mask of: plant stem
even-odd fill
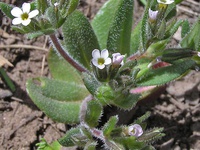
[[[77,62],[72,59],[74,58],[71,58],[63,48],[55,35],[56,34],[52,34],[51,36],[50,34],[50,38],[53,44],[58,51],[65,60],[69,63],[75,68],[79,71],[82,72],[86,72],[88,71],[79,64]]]

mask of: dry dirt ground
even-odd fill
[[[36,150],[35,144],[43,137],[49,142],[55,140],[63,135],[68,128],[63,124],[54,122],[43,114],[33,103],[27,95],[25,88],[26,80],[31,77],[46,76],[50,77],[46,60],[47,51],[49,46],[47,37],[41,37],[34,40],[27,40],[25,36],[11,30],[10,25],[12,22],[0,13],[0,38],[0,55],[2,55],[10,61],[15,67],[4,67],[10,77],[14,82],[16,86],[16,93],[11,93],[6,85],[0,79],[0,150]],[[148,110],[152,111],[152,115],[148,120],[149,128],[156,127],[164,127],[166,135],[163,139],[154,143],[157,149],[164,150],[168,150],[172,149],[176,150],[193,149],[197,150],[200,149],[200,93],[200,72],[192,71],[185,78],[175,82],[170,83],[158,99],[156,99],[145,105],[138,105],[136,113],[138,114],[134,116],[141,115]],[[192,24],[200,13],[200,1],[196,0],[185,0],[182,4],[178,6],[179,17],[188,19]],[[81,9],[88,18],[92,18],[96,12],[105,0],[82,0],[79,9]],[[136,23],[143,9],[136,0],[135,7]],[[19,6],[25,1],[20,0],[1,0],[1,1]],[[180,35],[178,32],[174,38],[174,40],[179,40]]]

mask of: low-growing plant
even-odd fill
[[[86,150],[92,150],[97,148],[119,150],[154,149],[154,147],[150,144],[164,136],[163,128],[146,129],[147,125],[144,121],[150,116],[150,112],[148,112],[130,124],[118,125],[119,115],[112,116],[105,122],[101,122],[102,116],[105,115],[103,111],[105,107],[113,106],[128,111],[134,108],[138,102],[161,86],[169,82],[177,79],[188,73],[189,70],[198,68],[200,64],[200,34],[198,34],[200,27],[200,16],[192,28],[187,20],[178,20],[176,16],[176,6],[183,0],[149,0],[145,2],[145,8],[144,13],[141,19],[133,30],[134,0],[108,0],[102,7],[96,15],[93,20],[89,21],[77,8],[80,0],[34,0],[30,3],[24,3],[21,8],[0,2],[0,9],[7,16],[12,19],[12,29],[26,35],[30,39],[45,35],[49,36],[52,46],[48,54],[48,65],[52,78],[42,77],[29,79],[26,86],[28,94],[36,105],[48,116],[53,120],[62,123],[74,125],[74,127],[67,131],[66,135],[49,145],[43,138],[37,145],[39,150],[59,150],[62,146],[66,147],[77,146]],[[179,27],[181,30],[181,39],[178,44],[170,47],[169,45]],[[62,31],[63,40],[59,40],[57,36],[58,28]]]

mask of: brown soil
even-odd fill
[[[4,66],[4,68],[15,84],[17,89],[15,93],[11,93],[4,83],[0,79],[0,150],[36,150],[35,144],[43,137],[49,142],[57,139],[63,135],[68,128],[63,124],[54,122],[43,114],[33,103],[26,93],[25,84],[27,79],[31,77],[46,76],[50,76],[46,61],[47,52],[36,48],[22,48],[26,45],[30,45],[42,48],[46,51],[49,46],[47,37],[41,37],[34,40],[27,40],[25,36],[15,32],[10,29],[11,21],[0,13],[0,26],[0,46],[4,46],[6,48],[0,48],[0,55],[2,55],[10,61],[15,66],[13,67]],[[138,106],[137,111],[137,115],[142,115],[148,110],[152,111],[152,115],[148,120],[148,124],[149,128],[156,127],[164,127],[165,129],[166,136],[154,144],[157,149],[163,150],[176,149],[174,150],[189,149],[200,150],[200,84],[200,76],[199,72],[192,71],[185,78],[175,82],[170,83],[163,94],[157,99],[145,105]],[[185,0],[182,4],[178,6],[179,17],[188,19],[190,23],[194,23],[200,13],[200,5],[198,1],[190,0]],[[88,18],[92,18],[96,12],[105,0],[82,0],[80,4],[80,8]],[[135,0],[136,20],[140,17],[143,9],[139,3]],[[25,1],[19,0],[3,0],[1,1],[19,6]],[[180,40],[180,34],[178,31],[174,40]],[[8,48],[9,45],[15,45],[13,44],[21,45],[20,47]]]

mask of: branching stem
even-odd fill
[[[79,71],[82,72],[86,72],[88,71],[84,68],[70,57],[65,51],[61,45],[55,34],[51,34],[53,35],[50,35],[50,38],[53,44],[58,51],[65,60],[67,60],[68,64],[69,63],[75,68]]]

